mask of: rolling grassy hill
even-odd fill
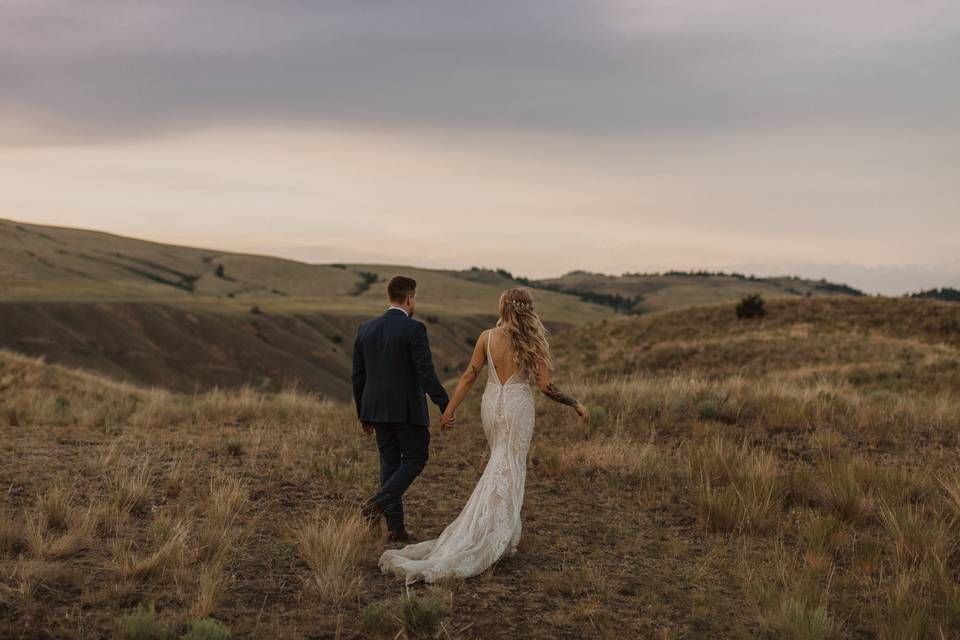
[[[344,399],[349,393],[350,348],[357,324],[383,311],[386,279],[397,273],[412,275],[419,282],[418,313],[430,326],[431,342],[439,370],[451,374],[460,368],[479,332],[492,323],[504,282],[469,282],[453,272],[384,265],[314,265],[282,259],[160,244],[97,232],[0,221],[0,346],[73,366],[83,367],[125,380],[182,391],[223,386],[251,385],[272,390],[291,384]],[[544,291],[537,294],[538,308],[554,330],[611,316],[611,310],[562,293]]]
[[[554,339],[557,384],[589,405],[594,419],[586,430],[566,408],[537,395],[537,424],[529,462],[519,551],[478,578],[413,589],[411,601],[396,578],[380,575],[375,562],[382,545],[359,527],[355,507],[377,484],[375,446],[356,433],[351,405],[296,392],[222,391],[182,395],[147,389],[0,351],[0,456],[16,462],[0,469],[0,637],[108,638],[119,625],[167,628],[179,638],[191,622],[212,615],[239,637],[348,638],[442,637],[459,638],[786,638],[791,639],[948,638],[960,636],[960,305],[915,299],[805,298],[770,301],[765,320],[737,321],[732,304],[616,319],[566,332]],[[487,460],[476,389],[458,415],[457,429],[432,438],[430,463],[405,500],[411,528],[424,538],[436,536],[463,506]],[[157,612],[132,615],[135,606],[152,604]]]
[[[91,231],[36,225],[0,220],[0,301],[21,302],[161,302],[201,310],[247,313],[254,304],[265,312],[288,313],[309,311],[369,315],[383,311],[386,279],[401,272],[416,278],[419,284],[418,311],[423,316],[434,314],[449,316],[471,316],[496,313],[496,303],[504,283],[465,281],[457,271],[430,270],[396,265],[318,265],[271,257],[234,253],[162,244]],[[538,297],[538,306],[546,318],[558,324],[571,325],[591,321],[610,313],[607,308],[582,302],[574,296],[545,291]]]
[[[951,303],[919,299],[834,296],[830,297],[774,300],[766,304],[767,314],[763,320],[738,320],[731,305],[714,305],[609,321],[597,326],[574,329],[556,337],[555,346],[561,366],[569,366],[597,379],[627,375],[683,373],[717,376],[740,375],[755,377],[774,374],[787,376],[828,375],[865,383],[874,375],[885,376],[884,384],[920,382],[926,390],[960,388],[960,372],[954,357],[960,346],[960,307]]]
[[[643,312],[730,301],[756,291],[770,298],[859,293],[839,285],[796,278],[756,279],[730,275],[681,274],[606,276],[575,271],[559,279],[531,281],[500,270],[433,270],[393,265],[348,264],[311,264],[276,258],[162,244],[91,231],[0,221],[0,347],[99,372],[128,381],[181,391],[248,385],[271,390],[294,384],[341,399],[349,395],[350,344],[357,324],[383,310],[385,281],[398,272],[412,275],[419,283],[418,314],[429,324],[435,359],[442,374],[451,376],[461,369],[477,334],[495,320],[497,299],[504,288],[523,284],[535,288],[538,308],[550,328],[556,331],[613,318],[615,309]]]
[[[769,299],[788,297],[835,295],[863,295],[859,290],[823,280],[817,281],[794,277],[781,277],[763,278],[738,274],[670,272],[663,274],[626,274],[617,276],[575,271],[558,278],[537,281],[536,285],[568,292],[622,298],[621,303],[635,313],[644,313],[711,304],[737,301],[747,295],[758,293]]]

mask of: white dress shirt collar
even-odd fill
[[[409,314],[404,308],[391,305],[388,309],[388,311],[391,310],[396,309],[401,311],[406,315],[409,317]]]

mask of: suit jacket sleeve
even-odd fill
[[[429,396],[434,403],[444,412],[449,401],[448,394],[440,382],[435,370],[429,345],[426,327],[418,321],[412,345],[412,357],[414,365],[421,387]]]
[[[357,413],[359,419],[361,412],[362,399],[366,377],[366,372],[364,358],[360,347],[362,326],[358,329],[353,348],[353,357],[352,380],[353,390]]]

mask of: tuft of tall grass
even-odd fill
[[[940,519],[930,514],[927,506],[908,503],[891,506],[881,499],[878,509],[878,516],[886,534],[886,541],[895,560],[897,571],[905,572],[932,561],[943,564],[953,551],[954,542],[948,526]]]
[[[946,495],[947,507],[951,513],[955,522],[960,526],[960,473],[955,473],[948,476],[940,477],[939,482]]]
[[[856,461],[830,461],[819,470],[814,487],[815,501],[838,517],[853,524],[863,523],[870,516],[873,506],[873,496],[859,479],[858,474],[860,464]]]
[[[12,590],[21,600],[31,600],[40,588],[48,592],[53,592],[76,589],[81,580],[80,572],[76,566],[54,559],[37,559],[20,556],[13,565],[12,571],[8,574],[15,584]]]
[[[844,541],[845,533],[842,522],[832,515],[810,510],[800,520],[798,532],[798,541],[801,548],[807,553],[822,554],[828,557],[832,557]]]
[[[778,527],[787,490],[787,482],[776,459],[764,450],[746,445],[733,446],[720,436],[715,436],[706,443],[690,446],[688,453],[689,474],[694,485],[694,500],[706,529],[714,531],[741,531],[770,532]]]
[[[47,528],[56,531],[63,531],[69,528],[75,517],[75,510],[71,505],[72,497],[71,493],[61,485],[57,484],[38,497],[38,508],[43,517]]]
[[[878,581],[878,590],[880,597],[874,605],[874,634],[881,640],[911,640],[932,636],[931,604],[918,576],[911,572],[897,574],[890,586]]]
[[[113,551],[113,567],[119,575],[129,578],[136,578],[155,573],[174,560],[183,553],[189,532],[189,524],[184,521],[178,521],[170,529],[167,534],[151,552],[144,554],[138,554],[133,548],[132,540],[128,538],[116,539],[111,546]]]
[[[0,511],[0,557],[5,556],[12,555],[18,551],[23,544],[23,535],[22,524],[19,518],[6,511]]]
[[[199,552],[202,558],[209,559],[217,556],[228,548],[237,538],[241,532],[240,521],[249,500],[249,492],[242,480],[219,472],[212,477],[202,503],[202,524],[198,533]]]
[[[817,431],[813,438],[817,451],[822,459],[831,460],[838,458],[844,453],[845,438],[842,433],[828,427],[817,429]]]
[[[362,581],[361,566],[365,557],[372,556],[372,532],[358,513],[325,514],[318,509],[310,516],[295,524],[293,533],[301,554],[313,571],[313,580],[322,598],[339,606],[352,599],[359,593]]]
[[[198,618],[204,618],[209,616],[215,611],[225,592],[228,579],[225,569],[226,558],[221,555],[206,562],[201,565],[198,572],[196,596],[190,610],[191,615]]]
[[[71,556],[86,548],[92,543],[98,520],[90,508],[83,510],[73,506],[67,492],[59,487],[55,487],[48,492],[39,496],[32,513],[26,514],[21,537],[23,545],[30,554],[37,558],[48,559],[65,558]]]
[[[152,467],[150,461],[146,459],[138,463],[134,461],[115,461],[113,471],[109,478],[108,492],[111,497],[111,502],[119,514],[128,514],[143,513],[149,501],[152,477]]]

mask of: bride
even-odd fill
[[[530,291],[517,288],[504,291],[499,300],[499,319],[495,328],[485,330],[478,339],[468,368],[462,375],[440,424],[446,430],[454,424],[456,411],[477,379],[485,363],[490,365],[481,404],[481,418],[490,449],[490,457],[479,481],[462,511],[437,538],[406,546],[398,550],[387,550],[380,556],[379,565],[383,573],[392,572],[411,583],[418,581],[432,582],[448,577],[467,578],[481,573],[503,556],[515,553],[521,532],[521,512],[526,471],[526,458],[534,427],[534,402],[529,383],[532,378],[547,397],[573,408],[585,424],[590,420],[586,406],[559,390],[550,378],[551,364],[545,329],[534,307]]]

